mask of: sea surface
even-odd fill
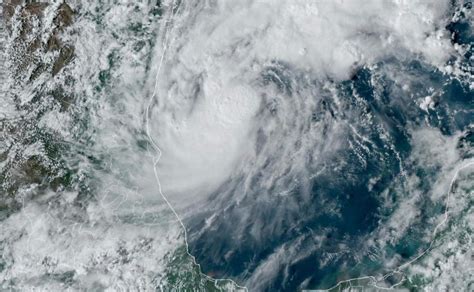
[[[363,1],[287,0],[227,1],[47,1],[39,3],[12,0],[1,4],[0,50],[0,290],[19,291],[371,291],[386,289],[405,291],[472,291],[474,287],[473,259],[474,203],[474,41],[472,1]]]

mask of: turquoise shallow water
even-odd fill
[[[361,286],[362,291],[390,286],[413,291],[472,291],[472,272],[474,123],[472,1],[405,2],[351,1],[334,2],[277,0],[248,2],[220,1],[152,1],[142,2],[76,1],[56,2],[18,6],[5,15],[6,25],[0,33],[1,65],[0,90],[0,290],[25,290],[236,291],[294,291]]]
[[[335,105],[330,98],[323,98],[314,115],[314,122],[325,121],[329,129],[332,122],[343,120],[360,134],[348,134],[343,147],[325,159],[323,165],[313,166],[320,171],[315,178],[294,187],[289,197],[272,196],[272,191],[260,187],[258,177],[253,181],[254,185],[244,199],[220,212],[215,226],[203,232],[204,223],[199,216],[188,218],[191,250],[202,265],[204,272],[243,281],[257,269],[260,261],[266,261],[278,251],[293,258],[274,262],[276,275],[261,288],[265,291],[294,291],[304,288],[329,288],[338,281],[368,275],[380,275],[391,270],[383,263],[390,258],[400,265],[411,260],[428,248],[432,239],[426,237],[427,231],[433,230],[436,224],[432,219],[445,213],[445,202],[432,202],[429,197],[441,169],[423,161],[413,160],[413,131],[427,127],[440,131],[446,139],[456,139],[458,146],[472,135],[474,93],[469,82],[459,81],[417,61],[388,60],[378,65],[377,69],[359,68],[349,80],[335,85],[339,96],[343,96],[343,105]],[[381,247],[374,243],[366,245],[367,241],[377,239],[377,234],[396,210],[396,205],[410,197],[410,180],[414,175],[418,178],[417,187],[424,197],[415,204],[420,211],[417,219],[404,236]],[[278,83],[279,89],[290,99],[297,94],[298,74],[290,65],[267,69],[278,75],[263,76],[264,84]],[[447,26],[455,43],[472,45],[474,39],[470,24],[463,19]],[[415,77],[410,84],[412,91],[406,93],[393,77],[383,74],[395,71]],[[413,101],[413,96],[423,96],[429,93],[428,87],[436,90],[433,107],[425,110]],[[244,180],[229,181],[229,191],[224,187],[216,192],[215,196],[232,196],[244,189]],[[233,228],[241,214],[251,213],[247,228]],[[472,65],[472,47],[465,52],[462,62],[467,66]],[[252,224],[260,224],[258,239],[253,236]],[[395,284],[401,279],[396,274],[388,283]],[[300,86],[318,86],[316,81],[309,84],[302,82]],[[298,180],[298,177],[286,177],[287,181]],[[215,254],[229,254],[224,259]],[[460,132],[464,133],[460,138],[453,138]],[[336,210],[327,206],[339,206]]]
[[[339,85],[340,94],[345,97],[344,112],[332,118],[345,120],[364,134],[364,140],[354,135],[347,135],[348,144],[325,162],[323,171],[309,183],[312,188],[308,191],[295,189],[290,197],[270,199],[263,202],[256,201],[262,191],[256,180],[255,193],[222,213],[214,229],[203,232],[199,219],[189,218],[192,253],[196,255],[204,270],[222,277],[245,278],[246,274],[251,274],[259,261],[265,259],[280,248],[289,249],[298,242],[293,255],[296,259],[279,266],[280,271],[264,290],[294,291],[302,288],[301,283],[307,288],[327,288],[340,280],[383,272],[384,258],[370,257],[375,253],[385,254],[401,264],[415,257],[429,246],[429,242],[422,236],[436,225],[430,219],[445,212],[442,202],[434,204],[428,197],[417,202],[417,208],[423,211],[405,236],[379,250],[376,245],[368,246],[364,244],[385,225],[394,212],[393,204],[387,209],[385,201],[387,194],[395,205],[410,196],[407,184],[410,176],[415,174],[419,179],[418,188],[426,194],[430,193],[439,170],[410,159],[413,144],[410,132],[419,127],[429,126],[439,129],[447,138],[460,131],[470,134],[473,112],[454,114],[458,109],[472,108],[472,91],[467,85],[445,77],[429,68],[424,68],[418,64],[395,64],[396,68],[408,71],[432,82],[435,86],[441,83],[439,101],[435,108],[426,112],[413,103],[410,96],[400,96],[393,83],[385,76],[378,76],[374,85],[373,74],[370,69],[360,69],[351,80]],[[252,222],[263,222],[260,231],[263,239],[254,241],[250,231],[251,226],[241,234],[232,227],[238,219],[241,209],[252,214]],[[230,251],[232,255],[223,259],[209,255],[224,253]],[[238,180],[227,193],[239,192]],[[327,264],[322,261],[330,254],[336,255]],[[331,103],[324,103],[325,110],[330,111]],[[357,142],[365,144],[365,148],[355,147]],[[339,206],[337,210],[326,209],[333,205]],[[367,114],[375,118],[368,121]],[[380,66],[393,66],[389,63]],[[246,238],[239,241],[233,238]],[[200,236],[193,237],[194,232]]]

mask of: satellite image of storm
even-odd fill
[[[89,291],[228,292],[395,291],[474,292],[474,9],[472,0],[52,0],[48,1],[0,0],[0,291]]]

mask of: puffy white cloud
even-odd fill
[[[212,191],[239,170],[251,171],[253,164],[266,159],[251,153],[257,142],[256,129],[261,128],[267,138],[271,132],[274,139],[267,139],[261,156],[277,155],[282,162],[272,171],[275,176],[289,170],[292,159],[303,159],[292,143],[303,143],[301,153],[314,146],[319,137],[313,130],[312,137],[303,137],[300,128],[309,127],[308,116],[322,94],[308,83],[295,85],[297,100],[287,99],[276,91],[257,82],[265,70],[275,62],[291,66],[291,70],[300,72],[301,76],[290,76],[284,81],[282,76],[273,76],[279,86],[291,86],[291,81],[304,79],[324,81],[328,78],[339,81],[347,79],[358,66],[370,65],[391,57],[403,59],[416,58],[434,66],[442,66],[453,52],[449,34],[443,29],[449,18],[449,1],[301,1],[261,1],[186,1],[181,3],[172,20],[172,24],[162,30],[162,42],[166,42],[166,51],[160,46],[155,52],[155,63],[159,63],[164,53],[163,65],[158,75],[158,92],[150,120],[151,134],[163,152],[158,168],[164,190],[176,204],[189,205]],[[261,110],[268,101],[275,103],[281,123],[261,116]],[[331,131],[337,133],[337,124]],[[338,145],[337,139],[333,139],[333,145]]]

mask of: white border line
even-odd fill
[[[385,274],[382,278],[378,279],[374,276],[364,276],[340,281],[333,286],[327,289],[302,290],[305,291],[330,291],[339,287],[339,291],[342,284],[349,283],[349,289],[353,287],[351,282],[361,280],[371,280],[368,285],[383,290],[391,290],[400,285],[405,281],[405,274],[400,271],[418,260],[430,251],[432,247],[439,228],[446,223],[449,217],[449,202],[450,200],[452,187],[460,171],[474,164],[474,161],[471,161],[457,169],[449,185],[447,196],[444,216],[443,220],[437,225],[433,231],[430,245],[420,254],[411,260],[401,265],[394,270]],[[162,191],[161,185],[157,171],[157,165],[162,155],[162,151],[154,141],[150,134],[149,123],[149,111],[156,96],[158,85],[159,76],[165,55],[168,48],[168,38],[171,30],[165,27],[164,36],[163,50],[158,67],[155,79],[155,83],[153,93],[150,98],[145,114],[146,132],[148,139],[155,150],[159,154],[154,158],[153,167],[154,173],[160,194],[170,209],[176,217],[183,230],[186,249],[186,253],[192,258],[193,264],[197,265],[201,274],[216,284],[220,281],[229,281],[235,285],[238,289],[249,290],[244,286],[240,286],[231,279],[215,279],[201,272],[201,267],[196,261],[195,257],[189,252],[189,247],[187,239],[187,232],[184,224],[175,210]],[[382,287],[377,285],[377,283],[395,274],[402,274],[403,276],[399,282],[389,287]],[[170,18],[167,22],[171,22],[174,15],[174,10],[176,7],[176,0],[173,0],[172,5]]]
[[[327,289],[307,289],[302,291],[330,291],[335,289],[339,287],[339,291],[341,291],[341,285],[347,283],[349,284],[349,289],[353,287],[351,282],[361,280],[371,280],[367,285],[372,286],[378,289],[385,290],[391,290],[400,285],[405,281],[405,274],[401,270],[407,267],[418,260],[426,254],[431,250],[437,234],[440,227],[446,223],[449,217],[449,203],[452,191],[452,187],[456,180],[460,171],[472,165],[474,165],[474,161],[470,161],[465,164],[457,169],[450,183],[448,190],[446,201],[444,217],[442,221],[435,227],[432,234],[432,238],[428,247],[424,251],[414,258],[403,264],[398,267],[392,271],[385,274],[382,278],[378,279],[374,276],[363,276],[340,281],[333,286]],[[395,274],[399,274],[403,275],[402,279],[398,283],[394,284],[389,287],[381,287],[376,284]]]
[[[176,0],[173,0],[171,10],[171,15],[169,16],[169,20],[165,20],[163,50],[157,70],[155,81],[154,89],[147,106],[145,114],[146,134],[154,150],[158,153],[156,157],[154,157],[153,166],[154,173],[160,195],[164,200],[177,219],[183,230],[186,250],[187,255],[191,257],[193,264],[197,266],[200,274],[217,285],[218,281],[229,281],[239,290],[249,291],[245,286],[240,286],[231,279],[219,279],[213,278],[201,272],[201,266],[197,263],[195,258],[189,251],[189,247],[187,239],[187,233],[185,225],[165,195],[164,195],[157,171],[157,165],[162,155],[162,151],[154,141],[150,134],[149,119],[149,111],[156,97],[159,79],[159,76],[165,55],[168,48],[168,40],[171,29],[167,29],[167,24],[172,22],[176,5]]]

